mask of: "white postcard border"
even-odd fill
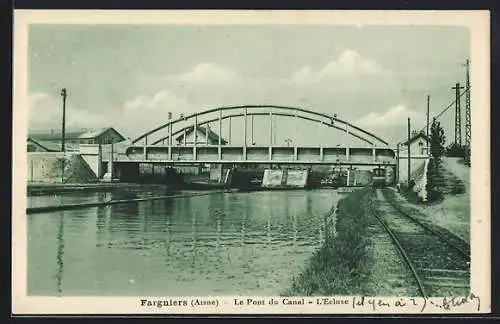
[[[291,11],[166,11],[32,10],[14,10],[14,52],[13,113],[12,250],[12,313],[17,314],[221,314],[227,313],[242,314],[273,313],[277,314],[380,313],[484,313],[490,311],[490,263],[490,132],[490,82],[490,56],[489,11]],[[306,305],[283,305],[283,297],[274,297],[280,305],[268,304],[260,306],[235,305],[235,299],[240,300],[252,299],[269,301],[272,297],[239,297],[235,296],[215,297],[199,296],[201,300],[216,301],[217,306],[192,307],[191,303],[198,297],[60,297],[34,297],[26,295],[27,283],[26,183],[27,175],[26,155],[28,78],[27,69],[28,24],[45,24],[259,24],[342,24],[357,25],[360,29],[364,25],[448,25],[469,27],[471,34],[471,78],[472,158],[471,191],[471,288],[473,294],[460,305],[455,305],[447,310],[442,308],[443,299],[436,299],[411,301],[405,298],[406,307],[395,306],[397,299],[380,297],[363,300],[363,306],[353,308],[357,296],[335,297],[336,300],[350,300],[349,305],[317,305],[315,297],[304,298]],[[186,300],[188,306],[141,307],[141,299],[152,300]],[[388,304],[390,306],[381,306],[377,303]]]

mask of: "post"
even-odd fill
[[[147,139],[147,135],[144,139],[144,150],[143,154],[144,156],[144,160],[147,160],[147,146],[148,142]]]
[[[277,141],[277,120],[278,116],[277,115],[273,115],[274,117],[273,126],[274,124],[273,134],[274,132],[274,138],[273,143],[275,144],[279,143]]]
[[[193,160],[196,160],[197,156],[197,151],[196,153],[197,145],[197,139],[198,121],[197,116],[195,116],[195,121],[193,131],[194,129],[194,136],[193,153]]]
[[[466,81],[465,88],[466,86],[465,109],[465,146],[466,152],[465,156],[466,164],[470,166],[471,154],[471,123],[470,90],[471,85],[470,84],[470,66],[469,68],[470,62],[468,58],[465,63],[466,67]]]
[[[270,124],[269,133],[270,138],[269,139],[270,146],[274,145],[273,144],[273,120],[272,107],[269,113],[269,120]]]
[[[427,103],[426,120],[426,135],[428,139],[429,137],[429,118],[430,100],[430,95],[427,95]],[[428,147],[429,143],[427,140],[427,145]]]
[[[218,159],[221,160],[222,158],[221,149],[222,151],[222,110],[219,110],[219,125],[218,148]]]
[[[399,147],[400,143],[397,143],[396,154],[396,184],[400,183],[399,182],[400,162],[400,152]]]
[[[231,126],[232,117],[229,117],[229,128],[228,133],[229,131],[228,138],[228,143],[231,144],[231,135],[232,131]]]
[[[254,115],[251,115],[251,144],[253,145],[255,144],[254,137]]]
[[[299,142],[297,141],[298,137],[298,118],[297,113],[295,113],[294,124],[295,122],[294,129],[294,138],[293,136],[294,143],[295,143]]]
[[[243,131],[244,135],[243,148],[243,160],[246,160],[247,156],[247,109],[245,106],[244,111],[244,126]]]
[[[109,166],[110,178],[111,181],[113,179],[114,171],[114,144],[112,141],[111,146],[111,154],[109,162]]]
[[[169,127],[169,141],[168,139],[169,145],[168,149],[169,155],[169,160],[172,160],[172,125],[170,122]]]
[[[61,147],[61,151],[64,152],[65,152],[65,120],[66,112],[65,114],[66,108],[66,102],[67,92],[66,88],[62,88],[61,93],[61,95],[63,100],[63,104],[62,123],[62,130]]]
[[[273,120],[272,107],[269,113],[269,120],[270,124],[269,131],[269,136],[270,136],[269,140],[268,157],[269,161],[273,160],[272,159],[272,154],[273,136]]]
[[[209,141],[209,132],[210,130],[209,123],[206,123],[205,132],[205,136],[206,144],[208,147]]]
[[[455,144],[461,147],[462,144],[461,139],[461,117],[460,96],[460,90],[464,88],[460,86],[460,83],[456,83],[456,85],[451,89],[455,89],[455,97],[456,95],[455,104]]]
[[[407,143],[407,160],[408,158],[407,164],[408,168],[407,173],[407,179],[408,187],[410,182],[411,164],[411,156],[410,141],[411,131],[410,118],[408,118],[408,123],[407,128],[408,126],[407,133],[407,138],[408,136]]]
[[[349,130],[348,125],[346,122],[345,128],[345,132],[344,143],[347,148],[348,146],[348,142]]]
[[[372,149],[372,161],[375,162],[376,160],[376,150],[374,146]]]
[[[321,123],[317,129],[318,142],[321,149],[322,146],[321,135],[321,130],[323,123],[323,122],[321,119],[320,122]]]

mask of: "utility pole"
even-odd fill
[[[426,120],[426,134],[428,140],[429,138],[429,118],[430,100],[430,95],[427,95],[427,103]],[[429,146],[429,142],[427,139],[427,147]]]
[[[66,88],[62,88],[61,93],[61,95],[63,99],[63,105],[62,124],[62,130],[61,147],[61,151],[64,152],[65,152],[65,118],[66,102],[67,92]]]
[[[400,175],[399,177],[400,169],[400,148],[399,150],[400,143],[397,143],[396,154],[397,165],[396,166],[396,184],[400,184],[399,183]]]
[[[470,100],[470,78],[469,74],[470,72],[470,68],[469,66],[470,62],[468,58],[465,63],[466,69],[466,91],[465,96],[466,94],[465,101],[465,143],[466,157],[465,155],[466,164],[470,166],[470,161],[471,155],[470,157],[471,147],[471,123]]]
[[[455,145],[462,146],[461,135],[461,117],[460,96],[460,90],[464,88],[459,84],[461,83],[456,83],[456,85],[452,88],[453,90],[454,88],[456,97],[455,102]]]
[[[407,175],[408,187],[410,183],[411,164],[411,156],[410,141],[411,131],[410,118],[408,118],[407,133],[407,155],[407,165],[408,169],[407,171]]]

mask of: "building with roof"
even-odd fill
[[[79,144],[100,144],[102,145],[119,143],[125,140],[125,137],[112,127],[103,128],[90,130],[70,131],[66,131],[65,136],[65,147],[67,151],[79,151]],[[53,131],[49,132],[44,132],[30,133],[28,136],[28,146],[27,148],[28,152],[40,152],[61,151],[61,141],[62,135],[60,131]]]
[[[56,152],[60,151],[60,145],[58,145],[54,143],[46,143],[42,144],[29,137],[28,136],[27,145],[27,152]]]
[[[196,126],[196,134],[194,130],[194,126],[191,126],[184,132],[175,138],[177,145],[194,145],[196,137],[196,145],[219,145],[219,135],[212,131],[209,126]],[[220,140],[222,145],[226,145],[227,141],[221,137]],[[209,129],[207,133],[207,128]]]
[[[407,150],[409,145],[410,147],[411,155],[422,156],[427,156],[428,154],[428,148],[430,144],[430,140],[427,136],[423,131],[419,132],[414,131],[411,136],[410,139],[405,141],[400,144],[403,148]]]

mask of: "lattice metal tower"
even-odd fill
[[[470,154],[471,132],[471,123],[470,100],[470,78],[469,73],[470,69],[469,66],[470,62],[468,58],[465,63],[466,69],[466,78],[465,109],[465,135],[466,157],[466,161],[469,165],[470,161]]]
[[[456,85],[451,89],[455,89],[456,98],[455,101],[455,144],[459,146],[462,146],[461,125],[461,112],[460,99],[461,95],[460,94],[460,90],[464,88],[460,86],[460,83],[456,83]]]

